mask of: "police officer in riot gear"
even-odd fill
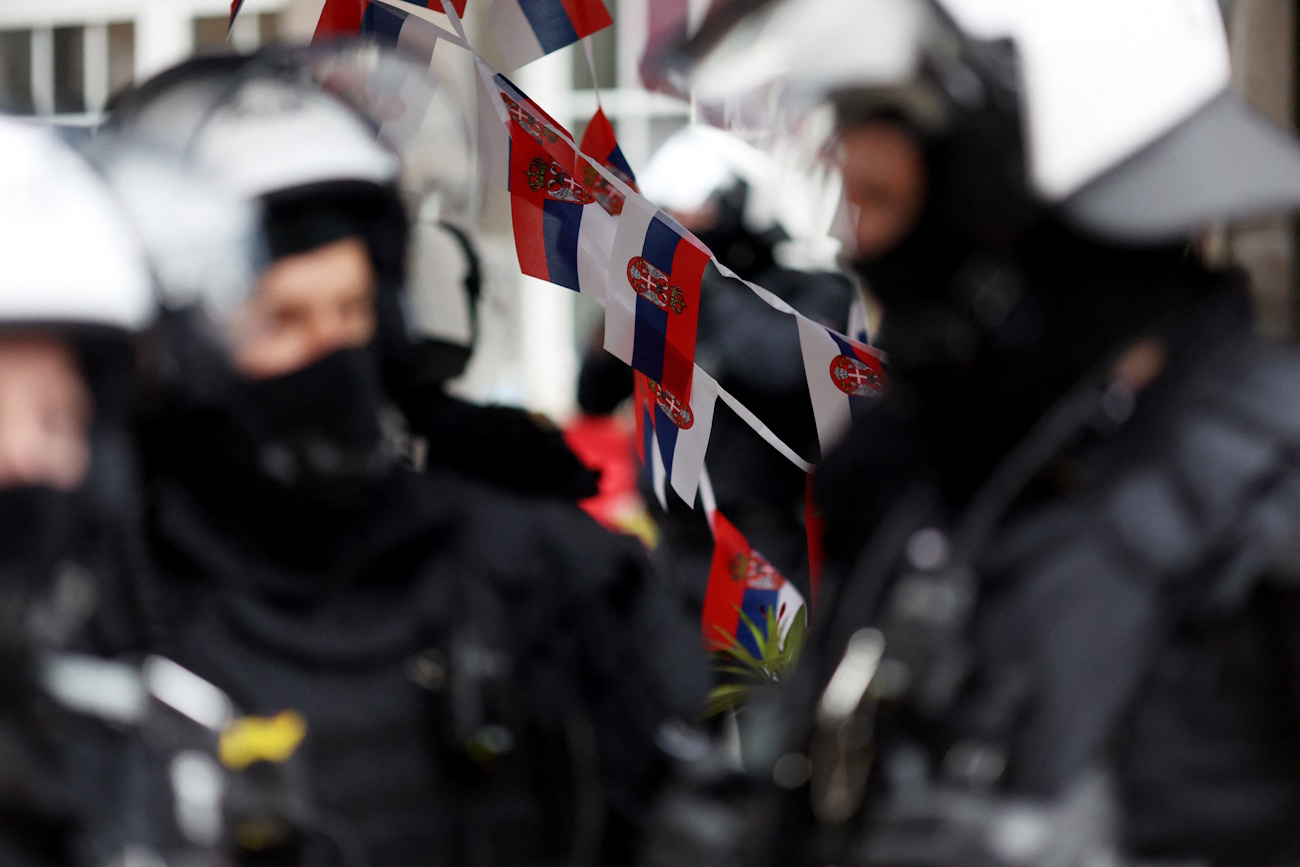
[[[252,294],[229,303],[206,297],[173,312],[160,366],[165,381],[144,424],[153,544],[180,661],[229,691],[242,710],[265,721],[291,711],[305,722],[305,736],[288,751],[306,765],[308,797],[349,864],[621,863],[659,776],[663,744],[680,743],[673,720],[694,715],[703,685],[694,638],[671,601],[651,582],[637,543],[604,533],[568,503],[512,497],[438,468],[419,475],[405,467],[383,429],[410,355],[398,307],[407,229],[397,189],[398,161],[362,117],[335,96],[340,82],[374,81],[375,65],[392,59],[364,48],[341,46],[322,51],[191,62],[163,74],[120,101],[114,125],[120,134],[179,144],[220,182],[262,203],[271,259]]]
[[[476,404],[449,393],[448,386],[467,369],[478,340],[485,279],[480,253],[472,232],[450,217],[443,217],[427,196],[412,227],[411,273],[405,285],[408,331],[413,347],[400,390],[400,403],[419,448],[420,465],[444,467],[518,494],[556,496],[577,501],[597,494],[599,477],[571,452],[561,432],[550,422],[513,406]]]
[[[763,826],[735,822],[757,844],[741,862],[889,865],[1290,864],[1299,859],[1300,755],[1297,751],[1296,587],[1283,552],[1300,515],[1300,363],[1256,338],[1243,279],[1205,266],[1189,240],[1203,224],[1296,204],[1300,149],[1227,93],[1227,53],[1215,4],[885,2],[827,3],[769,3],[735,21],[697,71],[697,81],[801,68],[787,92],[836,104],[847,192],[858,207],[859,270],[886,307],[879,342],[892,359],[892,388],[817,473],[835,576],[800,675],[780,699],[750,707],[747,764]],[[670,827],[687,838],[691,824],[679,808]]]
[[[226,785],[214,756],[228,701],[220,691],[165,659],[118,656],[138,646],[139,495],[129,421],[138,333],[152,321],[155,310],[152,270],[125,211],[93,169],[48,132],[17,121],[0,120],[0,251],[6,264],[0,283],[0,645],[0,862],[17,865],[100,865],[144,860],[153,864],[225,865]]]

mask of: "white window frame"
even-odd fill
[[[0,29],[32,31],[32,96],[36,115],[54,116],[54,67],[53,30],[57,27],[84,27],[83,51],[84,89],[87,108],[85,115],[62,115],[60,119],[91,121],[99,116],[109,96],[109,59],[108,24],[134,23],[134,80],[139,81],[188,57],[194,49],[193,34],[195,18],[228,16],[230,9],[229,0],[4,0],[0,5]],[[282,11],[289,0],[246,0],[231,37],[234,47],[247,50],[259,44],[257,14]]]

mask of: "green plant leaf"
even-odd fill
[[[799,659],[808,634],[808,622],[806,609],[797,612],[792,618],[783,639],[780,633],[780,625],[775,607],[771,606],[764,611],[763,630],[744,612],[737,608],[740,623],[753,635],[758,654],[743,645],[738,637],[716,626],[719,637],[712,652],[714,672],[732,679],[710,693],[707,715],[711,716],[729,709],[739,711],[755,688],[777,684],[789,677]]]
[[[782,647],[782,670],[792,670],[797,664],[806,639],[807,623],[808,624],[806,607],[795,614],[787,631]]]
[[[736,710],[748,694],[750,686],[741,684],[725,684],[714,687],[709,694],[704,716],[710,718],[728,710]]]
[[[743,623],[750,631],[760,652],[760,658],[766,658],[767,656],[765,645],[767,637],[753,622],[744,612],[737,609],[740,613],[740,617]]]

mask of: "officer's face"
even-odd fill
[[[896,124],[884,120],[867,122],[850,128],[842,134],[843,173],[846,195],[856,209],[855,235],[858,256],[869,260],[886,254],[907,237],[919,219],[926,196],[927,180],[924,159],[919,146],[909,133]]]
[[[234,362],[239,371],[251,379],[275,377],[296,371],[337,350],[361,346],[371,341],[376,329],[374,273],[366,245],[358,238],[347,238],[311,251],[277,260],[264,274],[256,292],[234,324]]]
[[[67,490],[75,488],[85,477],[90,461],[90,430],[93,402],[72,349],[61,339],[45,336],[30,335],[0,339],[0,488],[41,485]]]

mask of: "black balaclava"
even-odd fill
[[[34,646],[87,648],[83,643],[107,636],[90,637],[84,630],[93,614],[100,618],[99,626],[116,630],[124,624],[103,622],[105,602],[114,609],[111,617],[124,616],[118,609],[130,604],[127,600],[106,598],[121,589],[115,584],[124,576],[108,572],[120,568],[115,552],[120,552],[139,503],[138,477],[125,414],[134,380],[132,375],[133,353],[121,338],[81,333],[69,338],[91,396],[94,412],[89,434],[90,461],[85,477],[71,490],[36,483],[0,488],[0,640],[7,653],[25,653]],[[70,579],[56,588],[60,575]]]
[[[1029,205],[1021,171],[1022,153],[1004,124],[981,119],[975,134],[966,126],[923,146],[929,181],[927,198],[916,226],[899,245],[886,254],[854,265],[886,309],[877,343],[889,356],[895,399],[910,404],[952,499],[962,503],[1041,415],[1078,380],[1191,300],[1200,270],[1181,247],[1127,248],[1103,245],[1076,234],[1045,209]]]
[[[255,380],[238,375],[224,358],[213,357],[210,341],[185,339],[203,324],[191,314],[171,314],[169,350],[182,357],[178,369],[192,372],[172,395],[166,396],[145,434],[153,471],[177,477],[235,532],[282,563],[310,568],[329,562],[337,545],[346,545],[344,529],[355,521],[394,466],[395,457],[384,438],[381,417],[386,402],[385,373],[393,358],[393,314],[384,301],[394,294],[389,283],[402,277],[393,246],[380,237],[378,214],[390,203],[373,189],[347,188],[269,199],[265,212],[268,243],[273,260],[307,252],[353,236],[367,243],[377,277],[376,296],[379,322],[376,337],[365,346],[339,349],[291,373]],[[399,205],[394,229],[403,237]]]
[[[383,394],[374,346],[342,349],[289,374],[255,381],[244,379],[227,368],[209,374],[199,393],[186,398],[167,394],[142,425],[143,452],[152,479],[178,482],[226,532],[290,567],[314,568],[329,563],[337,546],[347,545],[342,533],[366,508],[393,466],[380,425]]]
[[[375,351],[384,387],[393,395],[401,395],[410,378],[415,348],[408,332],[400,298],[406,279],[406,251],[410,233],[408,219],[398,191],[392,187],[380,187],[367,182],[326,182],[264,196],[264,220],[270,257],[274,260],[320,248],[349,237],[363,240],[369,253],[376,280],[375,300],[377,320]]]
[[[0,669],[9,674],[14,673],[13,660],[25,657],[39,637],[32,634],[31,616],[34,609],[51,591],[57,568],[66,561],[72,561],[81,553],[89,530],[89,511],[85,498],[76,491],[64,491],[41,485],[0,488],[0,645],[4,659]]]

